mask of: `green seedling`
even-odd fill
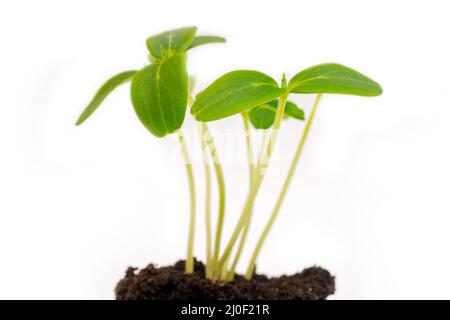
[[[247,279],[251,279],[254,269],[255,263],[264,242],[278,214],[294,173],[320,99],[321,95],[327,93],[366,96],[376,96],[382,93],[380,85],[364,75],[352,69],[339,64],[329,63],[312,67],[298,73],[287,83],[284,75],[280,86],[274,79],[260,72],[248,70],[233,71],[221,77],[199,94],[191,109],[191,113],[199,121],[210,121],[224,118],[238,113],[247,112],[274,99],[279,99],[273,123],[270,140],[252,172],[252,181],[249,193],[239,220],[225,249],[216,267],[218,272],[225,267],[236,243],[244,228],[244,238],[252,213],[252,208],[262,182],[274,148],[287,103],[288,95],[293,94],[305,93],[309,94],[316,93],[317,97],[308,120],[293,161],[279,197],[269,220],[258,242],[245,275]],[[228,271],[229,279],[233,277],[234,269]]]
[[[241,254],[245,246],[247,234],[252,220],[254,205],[277,141],[278,134],[284,120],[307,120],[286,178],[269,219],[257,242],[245,274],[246,279],[251,280],[257,259],[265,241],[278,215],[297,166],[318,106],[322,94],[341,94],[372,97],[380,95],[382,91],[380,85],[366,76],[348,67],[334,63],[320,64],[299,72],[288,81],[284,75],[280,84],[271,77],[258,71],[248,70],[232,71],[219,78],[193,98],[186,63],[186,53],[191,49],[200,45],[217,42],[224,42],[224,38],[212,36],[196,36],[197,28],[189,27],[170,31],[148,38],[147,42],[151,64],[138,71],[132,70],[121,73],[113,77],[102,86],[79,118],[77,124],[84,122],[99,106],[109,93],[122,84],[131,81],[131,101],[137,116],[148,131],[158,138],[177,132],[187,171],[191,201],[186,273],[193,273],[193,250],[196,216],[196,199],[194,175],[187,147],[181,130],[188,106],[190,106],[190,114],[197,120],[202,144],[206,186],[205,199],[206,249],[206,277],[215,281],[232,281]],[[245,131],[249,169],[249,191],[240,216],[225,247],[221,250],[222,233],[225,214],[225,182],[218,152],[212,136],[206,123],[241,114]],[[219,204],[216,230],[213,236],[211,224],[211,159],[215,172],[219,194]],[[287,98],[294,94],[316,94],[316,98],[307,119],[303,110]],[[251,135],[250,123],[255,129],[263,131],[265,137],[255,158]]]
[[[191,49],[204,44],[220,42],[225,42],[225,38],[213,36],[196,36],[197,27],[189,27],[168,31],[148,38],[146,44],[150,52],[149,59],[152,63],[139,70],[134,70],[123,72],[113,77],[102,86],[80,116],[75,124],[80,125],[93,114],[103,101],[116,87],[131,80],[131,99],[136,115],[144,126],[155,136],[161,138],[178,130],[178,138],[184,158],[189,184],[191,202],[188,247],[188,251],[186,263],[186,273],[193,272],[194,259],[193,255],[194,235],[195,231],[196,205],[195,184],[191,161],[184,136],[180,129],[184,121],[188,101],[191,101],[189,91],[189,81],[186,63],[186,52]]]

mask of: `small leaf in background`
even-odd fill
[[[266,129],[270,128],[273,124],[275,119],[275,113],[270,109],[261,106],[254,108],[249,111],[249,118],[254,128],[259,129]]]
[[[97,92],[94,97],[88,105],[84,110],[78,119],[75,125],[80,125],[88,118],[92,115],[104,100],[114,89],[123,84],[127,82],[135,75],[137,71],[133,70],[129,70],[131,71],[126,71],[118,74],[113,77],[106,82]]]
[[[186,55],[182,53],[173,56],[159,64],[153,64],[146,67],[137,73],[132,81],[131,88],[131,98],[136,114],[145,127],[153,134],[158,137],[162,137],[180,128],[183,123],[187,106],[188,88],[188,78],[186,68]]]
[[[256,129],[267,129],[271,127],[274,121],[276,112],[278,105],[278,98],[277,100],[273,100],[266,103],[250,110],[249,113],[249,117],[252,124]],[[298,108],[296,104],[290,101],[287,101],[284,112],[284,118],[288,118],[291,117],[300,120],[304,120],[304,112],[302,109]]]
[[[211,43],[224,43],[226,42],[225,38],[217,36],[196,36],[193,41],[190,45],[188,49],[191,49],[198,46]]]
[[[291,101],[287,101],[286,104],[284,112],[284,116],[287,118],[291,117],[295,119],[301,120],[305,120],[304,115],[304,111],[297,106],[296,104]],[[273,100],[263,105],[265,106],[272,109],[272,110],[275,114],[278,106],[278,100]]]
[[[290,81],[288,87],[289,92],[296,93],[321,93],[344,94],[364,96],[377,96],[382,93],[382,89],[380,85],[366,76],[352,69],[342,65],[333,63],[328,63],[314,66],[304,70],[295,75]]]
[[[218,79],[200,93],[198,94],[191,111],[197,120],[205,122],[217,120],[246,111],[278,97],[285,93],[285,89],[279,88],[275,80],[261,72],[248,70],[241,70],[228,73]]]
[[[177,53],[182,53],[186,51],[189,47],[193,41],[196,33],[197,29],[196,27],[188,27],[184,28],[178,29],[168,31],[148,38],[146,43],[148,48],[150,52],[153,57],[159,60],[163,60],[168,58],[172,56]]]

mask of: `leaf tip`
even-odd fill
[[[381,85],[376,82],[372,80],[373,82],[373,87],[370,93],[364,94],[369,97],[374,97],[379,96],[383,94],[383,90],[381,86]]]
[[[376,92],[377,97],[378,96],[383,94],[383,90],[381,86],[381,85],[378,84]]]
[[[75,123],[76,126],[80,126],[85,120],[86,119],[82,116],[80,116]]]

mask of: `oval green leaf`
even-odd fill
[[[296,93],[320,93],[343,94],[363,96],[377,96],[382,93],[382,89],[380,85],[371,79],[355,70],[339,64],[331,63],[314,66],[300,72],[293,77],[290,81],[288,87],[289,92]]]
[[[303,110],[298,107],[297,106],[297,105],[289,101],[286,104],[286,105],[284,113],[287,117],[290,117],[299,120],[305,120],[305,115]]]
[[[278,98],[277,100],[273,100],[266,103],[250,110],[249,113],[249,117],[252,124],[256,129],[267,129],[271,127],[274,121],[276,112],[278,105]],[[285,118],[289,118],[289,117],[300,120],[304,120],[304,111],[301,109],[294,103],[288,100],[285,107],[284,114]]]
[[[91,116],[105,99],[114,89],[123,84],[127,82],[136,74],[137,70],[129,70],[131,71],[126,71],[118,74],[114,76],[101,86],[101,87],[97,92],[94,97],[88,105],[84,110],[78,119],[76,125],[82,124],[85,120]]]
[[[180,128],[184,120],[187,105],[188,87],[188,79],[186,67],[186,55],[182,53],[173,56],[159,64],[153,64],[146,67],[137,73],[133,79],[131,85],[131,98],[136,114],[145,127],[154,135],[158,137],[162,137]]]
[[[266,108],[262,106],[259,106],[254,108],[249,111],[249,118],[254,128],[259,129],[266,129],[270,128],[273,124],[275,119],[275,113],[270,109]]]
[[[245,70],[240,70],[228,73],[218,79],[203,91],[197,95],[196,99],[191,109],[191,113],[199,121],[207,122],[224,118],[246,111],[278,97],[285,93],[285,89],[279,88],[275,80],[263,73],[257,71]]]
[[[178,29],[170,30],[148,38],[146,43],[152,57],[161,60],[167,59],[177,53],[182,53],[186,51],[189,47],[193,41],[196,33],[197,29],[196,27],[187,27]]]
[[[190,45],[188,49],[191,49],[198,46],[211,43],[224,43],[226,42],[225,38],[217,36],[196,36],[193,41]]]

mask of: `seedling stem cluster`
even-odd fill
[[[315,94],[316,98],[308,118],[280,193],[270,216],[256,244],[245,274],[246,279],[251,280],[259,254],[278,216],[297,167],[322,94],[342,94],[362,96],[379,96],[382,92],[381,86],[366,76],[352,69],[336,63],[320,64],[301,71],[288,81],[284,73],[280,85],[269,76],[258,71],[248,70],[231,71],[219,78],[193,98],[192,84],[189,80],[186,56],[191,49],[204,44],[225,42],[225,38],[214,36],[198,36],[196,26],[163,32],[147,39],[150,64],[139,70],[132,70],[120,73],[109,80],[101,87],[78,119],[77,125],[82,123],[93,114],[107,96],[118,86],[131,80],[131,100],[137,117],[148,131],[158,138],[177,132],[189,184],[190,204],[189,228],[187,245],[186,274],[194,273],[194,247],[197,212],[197,198],[193,168],[185,137],[181,129],[189,106],[190,114],[196,119],[202,148],[202,155],[205,179],[204,219],[206,231],[206,277],[214,281],[232,281],[246,243],[252,220],[258,218],[258,213],[254,211],[254,206],[278,139],[278,135],[283,122],[288,119],[305,120],[305,112],[287,98],[293,94]],[[225,180],[218,150],[207,123],[240,114],[242,118],[247,149],[249,184],[248,192],[242,211],[230,237],[222,250],[226,203]],[[218,201],[217,224],[213,233],[211,202],[213,182],[211,163],[214,170],[219,197]],[[264,138],[256,157],[251,135],[251,125],[257,130],[262,130]]]

